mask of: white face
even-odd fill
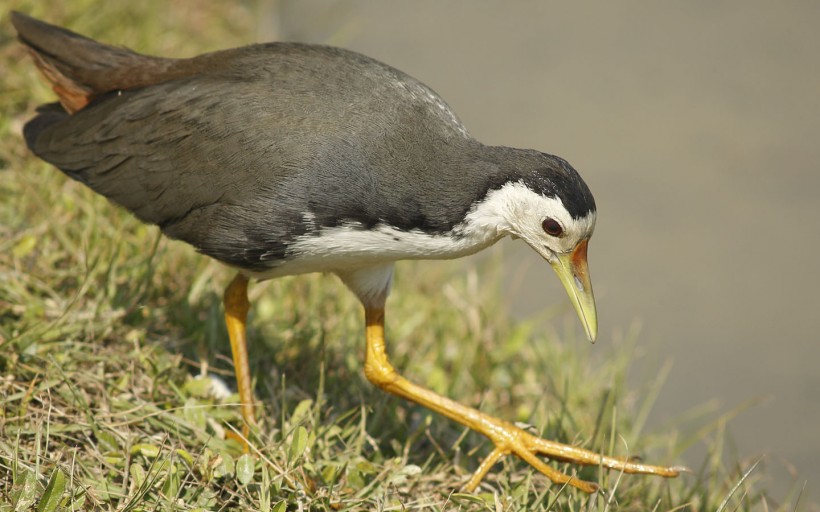
[[[531,190],[521,183],[508,183],[500,189],[490,192],[467,217],[468,225],[475,231],[485,231],[500,236],[508,235],[521,238],[550,263],[565,288],[590,340],[594,341],[597,335],[597,316],[587,263],[587,242],[593,231],[595,222],[595,212],[590,213],[579,219],[573,219],[560,199],[545,197]]]
[[[500,234],[519,237],[551,263],[556,254],[570,253],[582,240],[589,238],[593,233],[596,213],[592,212],[580,219],[573,219],[559,198],[549,198],[532,191],[521,183],[509,183],[497,190],[490,192],[484,202],[469,215],[472,221],[480,224],[494,222]]]

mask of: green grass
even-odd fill
[[[598,482],[610,492],[591,496],[552,485],[520,461],[508,458],[494,468],[477,494],[461,494],[456,491],[490,448],[486,440],[426,410],[376,391],[362,375],[363,321],[360,305],[334,277],[316,275],[282,279],[251,287],[250,352],[261,425],[251,433],[252,456],[243,455],[239,445],[224,436],[240,422],[236,398],[214,399],[202,374],[220,375],[232,385],[232,367],[219,298],[232,273],[180,243],[172,242],[29,154],[20,135],[22,125],[37,104],[54,100],[11,33],[6,10],[0,13],[0,351],[0,510],[580,510],[792,510],[798,490],[782,504],[772,503],[758,487],[760,468],[743,477],[756,461],[725,460],[723,445],[727,414],[700,414],[686,420],[688,435],[674,425],[664,432],[645,432],[644,420],[663,378],[633,389],[625,385],[634,348],[633,337],[607,348],[607,335],[594,351],[605,351],[608,358],[590,358],[592,346],[574,335],[536,328],[539,322],[512,322],[499,299],[498,261],[465,268],[462,262],[401,262],[388,312],[389,351],[395,366],[418,383],[502,417],[528,423],[546,437],[617,455],[640,454],[651,463],[677,464],[688,447],[706,438],[712,454],[694,474],[670,480],[552,464]],[[11,0],[1,9],[19,9],[97,38],[149,52],[180,56],[252,42],[253,9],[205,2],[72,2],[70,7],[44,9],[42,2]]]

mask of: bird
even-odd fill
[[[553,468],[544,459],[666,477],[676,477],[682,468],[649,465],[633,459],[612,457],[538,437],[514,424],[444,397],[403,377],[388,359],[385,335],[385,303],[391,289],[395,261],[458,258],[481,251],[507,236],[523,240],[555,270],[590,340],[597,338],[597,316],[586,256],[598,213],[593,195],[577,171],[562,158],[535,150],[485,145],[474,139],[447,103],[427,85],[393,67],[353,51],[325,45],[279,42],[252,45],[184,58],[156,57],[105,44],[15,11],[10,18],[19,38],[60,101],[39,107],[22,131],[27,145],[36,156],[175,239],[237,271],[223,293],[224,314],[232,352],[245,436],[256,422],[246,339],[249,281],[316,272],[336,274],[363,304],[365,321],[365,377],[378,388],[436,412],[487,437],[494,446],[462,488],[474,492],[496,462],[513,453],[557,484],[566,484],[592,494],[599,486]]]

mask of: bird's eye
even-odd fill
[[[542,227],[545,232],[550,235],[556,237],[563,235],[563,229],[561,225],[555,220],[551,218],[546,218],[542,223]]]

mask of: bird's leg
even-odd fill
[[[481,464],[463,488],[468,491],[474,490],[489,470],[498,460],[511,453],[521,458],[544,474],[554,483],[570,485],[586,492],[595,492],[598,488],[597,484],[566,475],[548,466],[536,455],[542,455],[551,459],[585,465],[598,465],[630,473],[642,473],[671,477],[679,475],[680,468],[672,468],[653,466],[606,456],[587,450],[546,440],[533,435],[507,422],[458,403],[411,382],[399,375],[389,361],[385,349],[384,326],[384,309],[366,308],[366,351],[365,374],[372,383],[390,393],[414,402],[441,414],[486,436],[494,443],[495,448]]]
[[[246,339],[246,323],[249,306],[247,295],[248,278],[239,272],[225,290],[224,297],[225,318],[232,350],[232,354],[241,406],[241,411],[244,421],[242,430],[243,436],[247,438],[249,431],[249,425],[255,424],[254,407]]]

